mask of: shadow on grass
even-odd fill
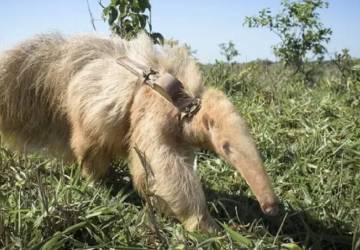
[[[128,167],[126,163],[122,162],[115,162],[109,169],[109,171],[103,183],[106,187],[110,189],[110,194],[113,196],[117,195],[120,192],[127,194],[128,194],[126,201],[133,204],[137,206],[139,206],[143,204],[143,202],[141,198],[136,192],[133,187],[130,174],[128,170]]]
[[[326,226],[323,221],[315,219],[307,211],[297,211],[292,208],[290,204],[281,205],[279,215],[274,217],[267,216],[263,214],[257,201],[244,195],[229,195],[231,194],[216,191],[209,188],[204,185],[205,192],[208,202],[214,205],[210,208],[212,216],[222,223],[227,223],[232,222],[234,226],[249,225],[253,227],[259,225],[263,226],[273,236],[279,235],[283,239],[290,238],[312,249],[351,249],[352,243],[352,237],[349,233],[352,227],[339,221],[330,227]],[[111,195],[115,195],[120,192],[124,192],[129,194],[126,201],[135,205],[140,206],[144,203],[133,188],[127,167],[121,167],[117,166],[112,168],[104,184],[111,189]]]
[[[288,203],[286,210],[283,203],[281,204],[280,211],[278,215],[274,217],[267,216],[263,214],[257,201],[246,196],[228,195],[230,194],[215,191],[210,189],[205,189],[207,200],[215,204],[218,211],[211,211],[214,217],[221,222],[226,223],[232,221],[236,224],[248,225],[261,224],[267,228],[268,232],[274,236],[278,234],[283,238],[287,236],[291,237],[293,240],[313,249],[351,249],[352,241],[352,237],[347,233],[352,230],[350,225],[346,225],[340,222],[328,227],[321,221],[313,218],[310,214],[305,211],[295,211]]]

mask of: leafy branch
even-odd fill
[[[110,26],[113,33],[118,35],[123,38],[129,40],[133,38],[141,31],[145,31],[152,38],[155,43],[163,44],[164,38],[160,33],[152,31],[151,16],[151,5],[149,0],[111,0],[111,2],[105,7],[100,0],[99,3],[103,8],[103,18],[107,21]]]

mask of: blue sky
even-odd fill
[[[256,14],[261,8],[268,7],[275,11],[279,10],[281,1],[259,0],[254,1],[246,0],[184,0],[180,1],[170,0],[152,0],[152,18],[154,31],[160,32],[167,38],[173,38],[191,45],[197,51],[196,55],[203,63],[214,62],[216,58],[221,58],[218,45],[223,42],[234,41],[241,55],[237,60],[246,61],[261,58],[274,59],[270,46],[278,42],[277,37],[265,29],[251,29],[241,26],[245,17]],[[35,0],[0,0],[0,51],[9,48],[24,39],[38,33],[59,31],[67,35],[94,32],[90,23],[86,0],[67,0],[57,1]],[[352,55],[360,58],[360,0],[330,0],[329,8],[321,12],[321,20],[327,26],[333,29],[332,41],[327,46],[329,54],[332,55],[343,48],[349,48]],[[101,19],[101,8],[96,0],[88,0],[96,20],[97,33],[109,34],[108,27]],[[108,1],[103,0],[104,4]]]

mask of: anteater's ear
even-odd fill
[[[202,124],[207,131],[210,131],[213,127],[214,129],[215,123],[214,119],[212,119],[208,113],[203,113],[201,119]]]

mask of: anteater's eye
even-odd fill
[[[229,142],[227,141],[226,140],[223,144],[223,147],[222,145],[225,154],[228,155],[231,153],[231,147]]]

